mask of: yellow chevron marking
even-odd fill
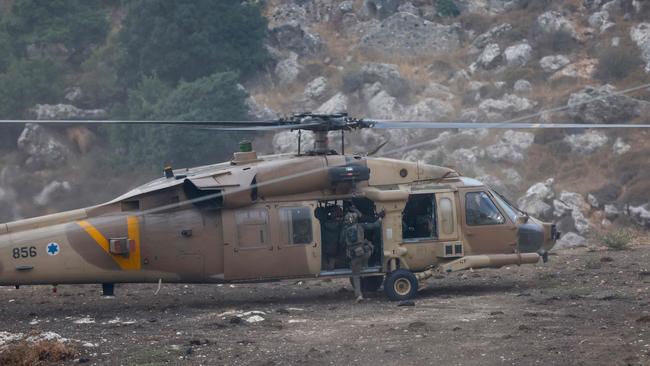
[[[137,217],[131,216],[127,218],[128,236],[134,245],[128,257],[111,254],[109,248],[109,243],[105,236],[100,231],[87,221],[78,221],[79,226],[85,230],[88,234],[123,270],[141,270],[141,264],[140,235],[139,222]]]

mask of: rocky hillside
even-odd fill
[[[648,123],[650,93],[647,88],[621,93],[650,81],[650,5],[638,0],[419,0],[409,1],[387,0],[270,0],[259,2],[269,25],[265,45],[269,57],[260,71],[240,81],[250,97],[247,102],[252,118],[266,118],[304,111],[324,113],[347,112],[355,116],[385,119],[482,122],[509,121],[600,123]],[[492,131],[478,129],[463,131],[363,131],[351,135],[348,149],[363,153],[389,141],[376,155],[454,166],[466,175],[477,177],[510,197],[532,215],[559,222],[567,245],[578,244],[591,233],[616,225],[650,228],[650,145],[648,131],[611,131],[589,130],[549,131],[506,130]],[[13,152],[6,157],[0,178],[0,218],[20,217],[76,205],[95,203],[150,177],[146,174],[116,174],[109,168],[92,165],[105,150],[103,137],[85,129],[68,129],[64,134],[30,124],[20,134]],[[103,105],[75,102],[85,92],[82,86],[69,89],[62,106],[42,105],[33,110],[37,116],[57,118],[92,116],[106,113]],[[267,153],[295,151],[297,139],[291,132],[256,136],[257,149]],[[119,6],[111,11],[111,28],[118,29],[125,14]],[[56,169],[64,161],[65,169]]]

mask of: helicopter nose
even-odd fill
[[[519,225],[517,229],[518,241],[518,248],[520,252],[525,253],[532,253],[541,251],[544,243],[544,230],[543,226],[537,223],[529,221],[529,222]]]

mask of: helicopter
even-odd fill
[[[313,133],[314,149],[297,153],[259,156],[250,142],[242,142],[230,161],[201,167],[178,169],[165,167],[163,176],[102,204],[61,213],[0,224],[0,286],[101,284],[104,296],[113,296],[116,283],[253,283],[292,279],[322,279],[351,277],[350,262],[335,243],[340,233],[342,214],[353,206],[367,221],[382,216],[380,228],[364,234],[375,248],[361,274],[361,286],[364,291],[378,291],[382,286],[389,300],[400,301],[415,298],[421,282],[435,275],[474,269],[546,262],[550,251],[561,235],[554,223],[543,222],[518,209],[499,193],[477,180],[464,176],[453,168],[387,158],[345,154],[345,132],[367,128],[454,129],[486,128],[523,129],[548,128],[646,128],[650,125],[426,122],[418,121],[391,121],[353,118],[344,113],[334,114],[303,113],[280,119],[265,121],[32,121],[36,123],[104,123],[187,124],[217,131],[265,131],[288,130]],[[328,133],[341,132],[341,153],[329,145]],[[4,123],[25,123],[19,120]]]

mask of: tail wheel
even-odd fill
[[[370,276],[368,277],[363,277],[359,280],[361,280],[361,290],[364,292],[373,292],[378,291],[384,281],[384,276]],[[350,277],[350,282],[353,287],[354,285],[352,281],[352,277]]]
[[[399,269],[386,275],[386,280],[384,284],[384,290],[388,298],[393,301],[401,301],[411,299],[417,295],[418,283],[416,276],[411,271],[404,269]]]

